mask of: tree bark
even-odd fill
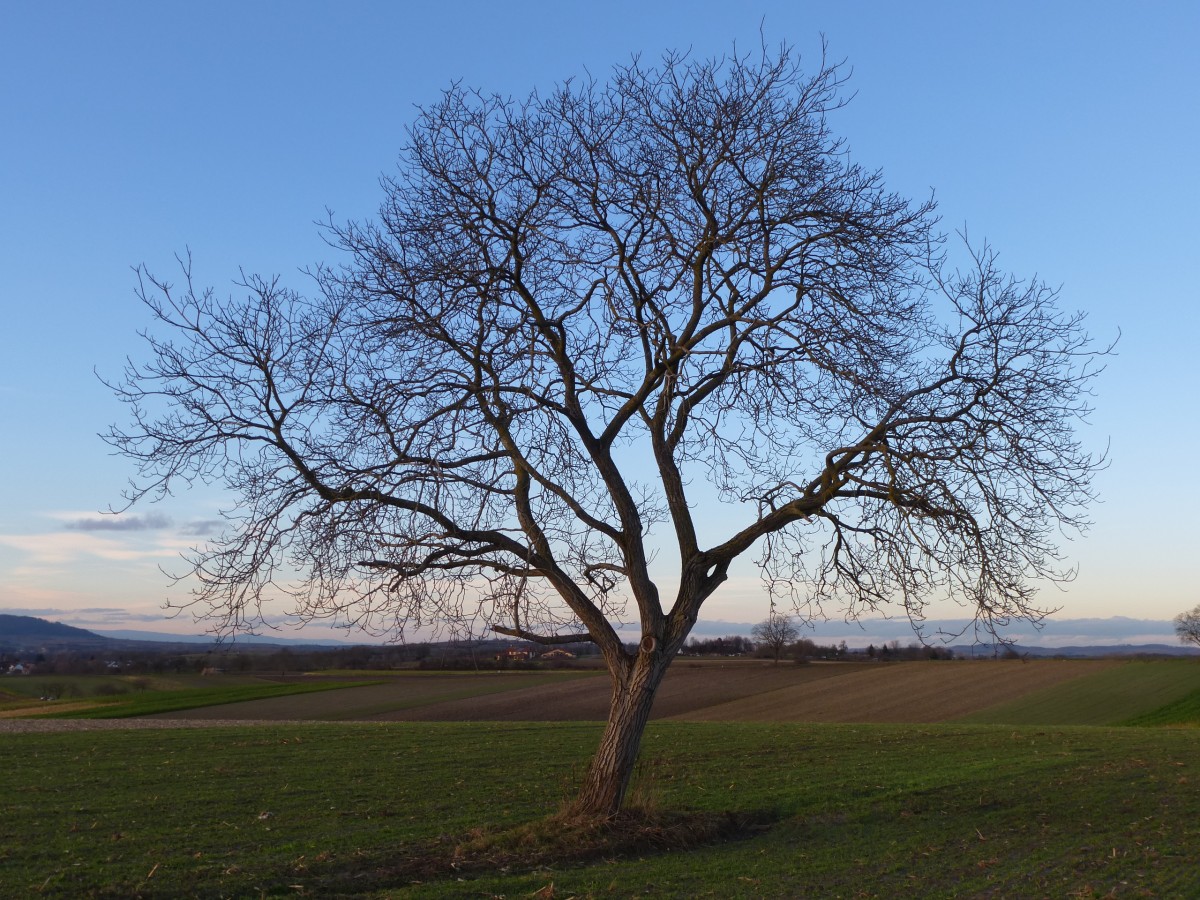
[[[643,735],[658,688],[669,666],[670,658],[657,649],[650,652],[640,651],[623,679],[614,674],[613,694],[607,723],[598,748],[590,764],[580,793],[575,803],[575,811],[584,815],[610,817],[619,811],[630,783]]]

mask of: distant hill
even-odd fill
[[[1030,650],[1032,655],[1049,656],[1091,657],[1108,656],[1191,656],[1200,654],[1200,648],[1182,645],[1160,644],[1145,644],[1139,645],[1122,644],[1116,645],[1070,646],[1055,648],[1035,648]]]
[[[226,650],[268,651],[287,646],[311,649],[329,649],[351,645],[329,640],[312,640],[243,635],[234,640],[219,642],[211,635],[194,636],[142,631],[103,631],[99,633],[33,616],[0,614],[0,649],[25,651],[46,649],[65,650],[99,650],[191,653],[219,647]]]
[[[1132,645],[1128,644],[1051,647],[1032,647],[1017,644],[1010,649],[1023,656],[1042,657],[1096,658],[1119,656],[1193,656],[1200,655],[1200,648],[1181,645],[1159,644],[1148,644]],[[976,645],[962,645],[951,648],[956,654],[966,657],[984,658],[994,655],[1003,655],[1009,648],[982,644]]]
[[[156,652],[192,653],[206,649],[237,650],[267,652],[284,647],[313,650],[344,648],[357,644],[328,638],[312,639],[267,635],[240,635],[235,639],[219,642],[211,635],[192,636],[167,633],[126,630],[107,630],[96,632],[32,616],[0,614],[0,649],[19,650],[48,648],[61,649],[101,649]],[[1200,648],[1168,644],[1132,644],[1044,647],[1016,645],[1010,648],[1022,656],[1088,658],[1119,656],[1200,656]],[[977,644],[950,646],[958,656],[979,658],[1004,655],[1009,647]],[[498,647],[507,645],[508,641],[482,641],[475,646],[482,653],[494,645]]]
[[[218,640],[212,635],[183,635],[166,632],[155,632],[124,629],[126,630],[102,630],[95,633],[103,637],[125,641],[140,641],[158,643],[164,642],[198,644],[215,644]],[[259,644],[314,647],[340,647],[355,646],[355,644],[328,638],[322,639],[313,639],[282,637],[276,637],[269,634],[261,635],[241,635],[236,638],[236,644]],[[230,646],[235,642],[227,639],[223,645]]]
[[[23,645],[32,643],[47,642],[58,644],[69,642],[87,642],[100,645],[105,642],[104,638],[84,629],[30,616],[0,614],[0,645],[7,643],[19,643]]]

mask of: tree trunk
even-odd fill
[[[669,666],[670,660],[659,653],[640,652],[623,680],[615,677],[608,720],[598,748],[590,763],[575,809],[579,813],[604,817],[612,816],[619,810],[628,788],[644,732],[657,690]]]

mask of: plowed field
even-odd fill
[[[891,722],[924,723],[951,720],[1015,700],[1068,681],[1085,678],[1124,663],[1108,660],[973,661],[912,663],[817,663],[801,666],[732,660],[719,662],[679,661],[667,675],[656,701],[652,718],[693,721],[778,722]],[[384,721],[600,721],[607,716],[609,681],[604,673],[426,674],[396,677],[383,684],[311,695],[262,700],[167,714],[168,718],[293,719]]]
[[[838,678],[798,683],[770,691],[765,691],[730,702],[709,705],[693,712],[670,717],[689,721],[930,723],[949,720],[1002,703],[1010,702],[1030,693],[1093,674],[1120,663],[1104,660],[1048,661],[1011,661],[916,663],[866,666],[856,671],[846,671]]]

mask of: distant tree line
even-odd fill
[[[955,658],[954,652],[948,647],[928,646],[913,642],[903,646],[896,640],[878,645],[872,644],[865,648],[850,649],[844,640],[837,643],[821,644],[805,637],[780,643],[772,641],[754,641],[742,636],[732,635],[714,638],[691,638],[682,652],[684,656],[703,656],[779,658],[802,662],[812,660],[874,660],[881,661],[946,660]]]
[[[694,637],[689,640],[684,650],[684,655],[698,656],[702,655],[741,656],[752,654],[755,650],[755,643],[748,638],[738,635],[727,636],[707,639]]]
[[[250,642],[235,642],[217,647],[174,645],[168,649],[95,648],[91,647],[0,650],[0,674],[17,667],[41,675],[120,675],[133,676],[187,674],[215,671],[244,674],[275,674],[325,670],[387,670],[391,669],[458,670],[532,669],[567,666],[598,654],[596,646],[586,641],[561,645],[555,659],[543,658],[548,648],[523,641],[470,640],[379,645],[312,645],[284,646]],[[680,652],[685,656],[777,658],[792,661],[826,660],[893,661],[954,658],[951,649],[896,641],[851,650],[845,642],[822,644],[808,638],[792,638],[789,631],[785,641],[759,641],[740,635],[690,639]]]
[[[878,648],[873,644],[869,645],[862,653],[871,659],[879,659],[885,661],[916,660],[946,660],[955,658],[955,654],[950,648],[924,645],[915,642],[911,642],[905,646],[901,646],[899,641],[894,640],[883,644]],[[1013,655],[1018,655],[1013,650]]]
[[[333,669],[349,670],[428,669],[486,669],[558,667],[598,653],[593,644],[585,643],[563,645],[553,661],[538,658],[547,649],[533,643],[490,641],[425,642],[389,645],[358,645],[339,647],[324,645],[279,646],[237,642],[215,648],[134,650],[122,648],[47,648],[40,650],[0,650],[0,675],[16,669],[41,675],[154,675],[193,674],[209,671],[274,674]],[[506,655],[503,651],[515,648],[528,655]]]

